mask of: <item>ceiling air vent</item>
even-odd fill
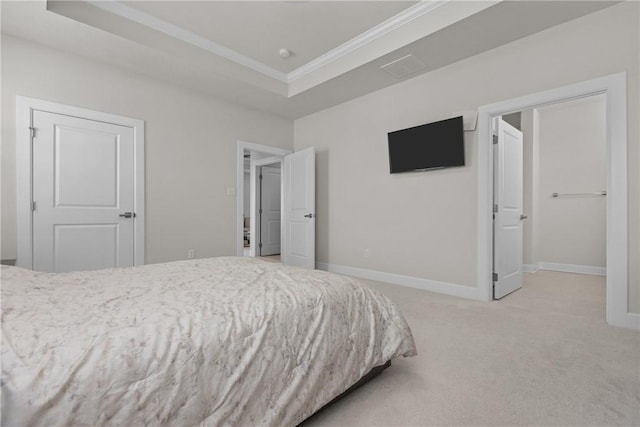
[[[412,54],[408,54],[408,55],[381,66],[380,68],[396,78],[401,79],[426,68],[426,65],[419,59]]]

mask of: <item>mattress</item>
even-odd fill
[[[2,425],[193,425],[292,426],[298,424],[359,380],[373,368],[399,356],[412,356],[417,353],[411,332],[403,316],[390,300],[353,278],[270,263],[251,258],[225,257],[95,271],[52,274],[2,266]]]

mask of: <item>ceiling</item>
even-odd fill
[[[298,118],[535,33],[616,3],[611,1],[489,1],[428,0],[422,1],[270,1],[34,1],[2,1],[2,33],[19,37],[176,84],[229,101],[289,118]],[[386,72],[380,67],[411,54],[418,68],[409,69],[400,61],[400,78]],[[283,59],[278,53],[281,48],[291,50],[291,56]]]
[[[133,1],[123,3],[137,10],[166,21],[249,57],[281,72],[288,73],[350,40],[369,29],[385,21],[416,3],[408,1],[248,1]],[[289,49],[293,54],[288,58],[281,58],[278,53],[281,48]]]

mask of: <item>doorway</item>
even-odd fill
[[[606,264],[606,314],[607,322],[613,325],[639,329],[639,317],[628,312],[628,277],[627,216],[627,140],[626,73],[620,73],[555,89],[480,107],[478,125],[478,286],[483,298],[488,301],[493,297],[492,263],[493,265],[493,178],[492,131],[491,127],[493,118],[517,111],[549,105],[568,100],[581,98],[597,94],[606,94],[607,175]]]
[[[257,206],[255,193],[258,186],[258,167],[272,165],[278,162],[281,166],[280,203],[281,208],[280,241],[281,263],[288,265],[293,265],[311,269],[315,269],[315,147],[310,147],[294,153],[288,150],[242,141],[238,141],[237,150],[237,213],[238,217],[236,233],[237,256],[256,256],[256,245],[250,243],[256,240],[251,236],[257,229]],[[245,215],[245,172],[247,163],[249,167],[249,200],[251,217],[247,221]],[[245,226],[249,223],[249,250],[245,252]]]
[[[250,161],[250,173],[244,176],[249,179],[254,176],[255,180],[249,182],[250,194],[250,215],[255,218],[255,221],[250,220],[250,241],[248,255],[258,257],[268,261],[280,262],[281,246],[282,202],[282,182],[281,177],[282,159],[271,157]]]
[[[269,224],[266,230],[261,227],[260,214],[261,196],[260,173],[263,167],[270,168],[277,167],[281,169],[282,159],[292,151],[244,141],[238,141],[238,204],[237,208],[239,217],[237,235],[238,247],[237,256],[260,257],[261,253],[259,244],[261,232],[265,234],[267,238],[277,230],[280,234],[280,224],[274,225],[274,217],[278,215],[273,208],[276,201],[281,206],[281,183],[278,183],[280,190],[273,194],[275,189],[271,178],[267,184],[272,197],[266,197],[265,204],[271,212],[263,217]],[[276,241],[280,247],[280,239],[270,238],[272,244]],[[276,246],[272,245],[270,251]]]
[[[499,299],[522,287],[524,282],[524,273],[535,273],[540,270],[601,276],[606,276],[606,189],[607,185],[606,162],[606,95],[600,94],[508,114],[494,119],[494,278],[494,299]]]

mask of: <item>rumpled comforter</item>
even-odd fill
[[[279,426],[296,425],[345,390],[373,368],[395,357],[416,355],[413,337],[402,315],[389,299],[351,278],[320,271],[312,271],[248,258],[224,257],[98,271],[50,274],[2,266],[2,426],[111,425],[196,425]]]

